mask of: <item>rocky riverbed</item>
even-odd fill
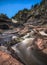
[[[47,33],[44,32],[47,31],[47,28],[39,28],[37,27],[37,28],[33,28],[33,29],[31,29],[31,31],[28,30],[28,32],[27,33],[25,32],[22,37],[22,33],[20,37],[18,37],[18,35],[16,35],[16,33],[6,33],[6,32],[3,34],[0,35],[0,39],[1,40],[0,43],[1,45],[0,45],[0,50],[3,51],[9,54],[16,58],[17,57],[17,59],[19,59],[20,62],[24,63],[25,65],[30,65],[30,64],[36,65],[37,64],[37,65],[47,65],[47,60],[44,60],[47,59]],[[41,32],[41,31],[43,31]],[[18,33],[20,33],[18,32]],[[22,30],[21,30],[22,31]],[[43,32],[43,33],[42,33]]]
[[[10,19],[5,15],[1,14],[0,17],[0,65],[47,65],[47,0],[42,0],[42,1],[38,6],[38,4],[33,7],[34,8],[27,10],[29,9],[25,9],[20,11],[14,16]]]

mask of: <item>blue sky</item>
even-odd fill
[[[40,3],[42,1],[40,0],[0,0],[0,14],[3,13],[5,14],[10,18],[15,15],[18,11],[23,9],[26,8],[30,9],[32,5],[37,4],[35,3]]]

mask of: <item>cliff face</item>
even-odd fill
[[[36,26],[36,25],[39,26],[47,24],[47,7],[46,9],[47,5],[46,6],[47,2],[46,0],[41,0],[43,1],[39,4],[34,5],[32,8],[32,9],[29,10],[27,9],[22,10],[17,13],[13,18],[18,20],[20,23],[24,23],[29,24]]]
[[[42,0],[42,2],[40,4],[35,4],[32,8],[28,10],[28,9],[25,8],[24,10],[21,10],[15,15],[10,19],[6,15],[3,14],[0,15],[0,22],[2,22],[3,24],[7,24],[12,27],[12,26],[19,27],[19,25],[22,26],[24,25],[24,26],[27,26],[27,25],[40,26],[42,25],[42,26],[47,26],[47,1],[46,0]],[[12,20],[14,20],[13,22]],[[4,20],[4,23],[3,23]],[[11,25],[13,25],[11,26]],[[0,27],[0,28],[2,28]],[[2,24],[1,24],[2,25]]]
[[[11,21],[6,15],[2,14],[0,14],[0,29],[6,29],[6,30],[10,28],[11,22]]]
[[[40,3],[41,4],[35,7],[32,12],[31,14],[32,16],[29,17],[29,18],[27,19],[28,24],[31,24],[35,26],[41,26],[41,25],[44,25],[47,24],[47,8],[46,8],[47,7],[46,5],[45,2]],[[46,1],[47,2],[47,1]]]

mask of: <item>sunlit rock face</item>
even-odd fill
[[[16,59],[11,56],[12,55],[5,53],[7,52],[1,51],[0,52],[0,65],[24,65]]]
[[[17,23],[19,22],[13,19],[12,20],[13,23]]]
[[[47,54],[45,54],[42,50],[43,49],[43,47],[41,48],[41,46],[43,46],[43,45],[41,45],[42,42],[44,41],[40,38],[37,39],[37,38],[34,39],[34,38],[28,38],[22,41],[21,43],[19,43],[11,47],[13,51],[15,52],[15,54],[17,54],[17,56],[21,59],[22,62],[25,63],[25,65],[31,65],[32,64],[32,65],[47,65],[47,60],[44,59],[47,59]],[[40,45],[39,45],[40,44]]]

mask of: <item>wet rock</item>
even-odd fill
[[[45,52],[46,51],[47,47],[47,46],[45,47],[45,46],[47,43],[46,41],[45,43],[45,39],[42,38],[44,37],[39,36],[41,37],[37,36],[39,37],[34,38],[36,39],[32,38],[28,38],[24,40],[20,43],[17,44],[10,48],[16,53],[14,54],[18,54],[17,55],[21,60],[21,61],[27,65],[32,65],[30,64],[37,65],[35,64],[40,65],[47,65],[47,60],[44,59],[47,59],[47,56]],[[44,50],[45,48],[45,51]]]

